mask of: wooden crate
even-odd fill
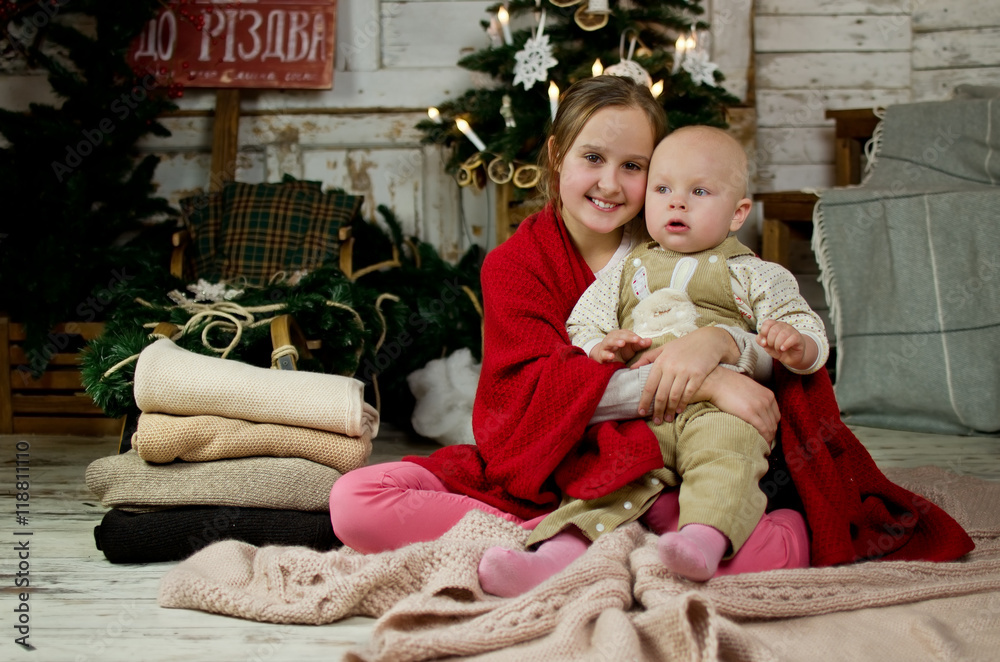
[[[80,350],[86,342],[100,335],[103,330],[103,323],[68,322],[57,326],[51,333],[46,352],[52,354],[47,369],[37,377],[32,376],[29,358],[24,350],[25,330],[22,324],[12,323],[6,315],[0,315],[0,434],[60,434],[90,436],[118,435],[123,421],[106,417],[103,412],[84,391],[79,368]]]

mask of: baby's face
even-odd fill
[[[744,156],[741,147],[731,138],[719,131],[689,127],[671,134],[656,147],[650,165],[645,202],[645,215],[647,228],[652,238],[665,248],[682,253],[692,253],[713,248],[722,242],[730,232],[740,228],[749,210],[750,201],[744,197],[745,177],[741,177]]]

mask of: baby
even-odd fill
[[[822,368],[830,351],[822,322],[800,295],[794,277],[781,266],[759,260],[730,233],[741,228],[750,210],[747,157],[738,142],[721,129],[694,125],[674,131],[657,146],[651,159],[645,202],[646,227],[652,240],[639,243],[609,276],[598,280],[582,295],[567,323],[571,341],[599,362],[622,361],[702,326],[713,324],[736,326],[756,332],[760,346],[789,370],[807,375]],[[751,425],[703,401],[688,405],[670,422],[649,422],[660,443],[665,466],[612,494],[593,501],[568,500],[540,523],[527,543],[542,541],[573,524],[591,540],[642,515],[667,485],[680,485],[678,531],[663,532],[657,544],[661,560],[674,573],[699,582],[712,578],[720,562],[740,549],[765,511],[767,499],[757,484],[767,470],[771,446]],[[664,374],[661,384],[670,382],[674,376]]]

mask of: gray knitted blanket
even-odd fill
[[[876,132],[873,166],[861,186],[822,191],[815,212],[814,247],[831,311],[837,346],[836,394],[846,421],[853,424],[937,433],[962,434],[1000,433],[1000,362],[997,351],[1000,340],[1000,186],[1000,96],[984,96],[890,106]]]

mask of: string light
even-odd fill
[[[479,151],[486,151],[486,146],[464,118],[460,118],[456,120],[456,125],[459,130],[476,146]]]
[[[512,37],[509,26],[509,14],[507,10],[504,6],[500,6],[497,15],[498,20],[501,26],[504,42],[507,45],[512,45]]]
[[[684,57],[685,52],[687,48],[687,42],[686,38],[682,33],[675,42],[675,49],[671,73],[676,74]]]

